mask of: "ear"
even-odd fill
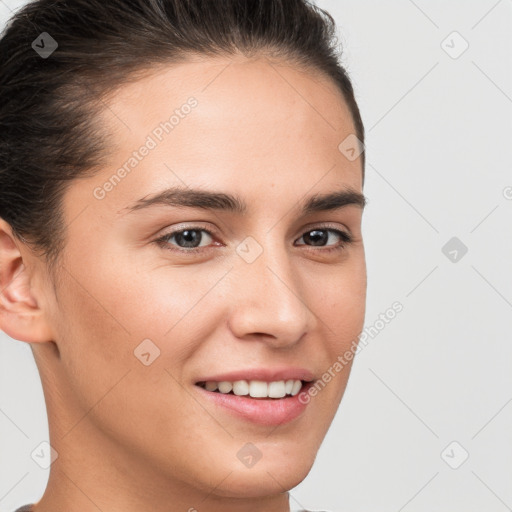
[[[11,227],[4,219],[0,218],[0,329],[13,339],[28,342],[47,342],[53,339],[52,331],[40,306],[42,295],[38,298],[34,285],[33,273],[35,269],[35,261],[28,262],[29,253],[27,248],[25,262],[20,249],[21,242],[13,235]]]

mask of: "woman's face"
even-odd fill
[[[46,352],[44,385],[55,397],[47,398],[53,446],[59,451],[62,468],[80,459],[83,488],[109,480],[138,482],[134,489],[147,489],[147,495],[161,495],[165,488],[199,489],[210,496],[253,497],[282,493],[305,478],[342,398],[351,364],[333,372],[336,363],[354,344],[363,327],[366,291],[366,269],[361,227],[362,207],[355,196],[362,191],[361,159],[337,146],[351,142],[355,129],[348,109],[335,85],[321,76],[261,60],[215,58],[174,66],[122,87],[107,103],[102,121],[114,134],[116,146],[109,165],[93,177],[74,181],[66,193],[64,207],[68,236],[54,298],[48,299],[48,317],[59,353]],[[252,398],[206,390],[197,383],[248,380],[253,395],[268,389],[255,381],[320,380],[331,369],[317,393],[277,398]],[[280,383],[269,386],[277,397],[290,388]],[[152,203],[147,200],[168,190],[167,197]],[[340,194],[328,201],[311,201],[335,193]],[[345,242],[339,231],[348,233],[353,241]],[[237,383],[236,392],[244,392],[244,383]]]

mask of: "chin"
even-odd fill
[[[262,457],[253,467],[244,468],[237,464],[230,469],[231,473],[214,492],[220,496],[238,498],[260,498],[283,493],[293,488],[301,483],[309,473],[313,465],[315,456],[298,456],[285,458],[270,456],[265,462]]]

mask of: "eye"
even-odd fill
[[[155,241],[157,244],[166,249],[186,253],[191,253],[200,252],[202,248],[208,247],[213,240],[213,234],[208,230],[199,226],[192,226],[185,229],[175,230],[165,234]],[[306,245],[310,248],[319,247],[327,247],[321,251],[326,252],[333,250],[340,250],[344,248],[352,242],[352,236],[348,233],[338,229],[323,227],[318,227],[304,233],[297,241],[304,240],[298,245]]]
[[[324,250],[337,250],[342,249],[352,242],[352,236],[348,233],[344,231],[332,228],[320,227],[308,231],[301,237],[297,240],[304,240],[306,244],[310,244],[315,247],[320,247],[329,246],[328,242],[334,240],[336,244],[336,238],[339,242],[335,245]],[[306,245],[304,244],[298,244],[301,245]]]
[[[201,227],[194,226],[184,229],[177,230],[166,234],[156,240],[158,244],[167,248],[168,249],[189,252],[194,252],[194,250],[209,244],[212,240],[213,236],[211,232]],[[175,248],[169,246],[174,244],[178,246]],[[205,232],[206,236],[203,235]]]

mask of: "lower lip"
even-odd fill
[[[241,396],[208,391],[200,386],[195,386],[207,399],[212,401],[215,405],[226,408],[238,416],[259,425],[272,426],[288,423],[301,415],[305,410],[309,402],[303,404],[299,399],[299,395],[310,388],[314,384],[308,381],[301,389],[298,394],[277,399],[273,398],[251,398],[247,396]]]

